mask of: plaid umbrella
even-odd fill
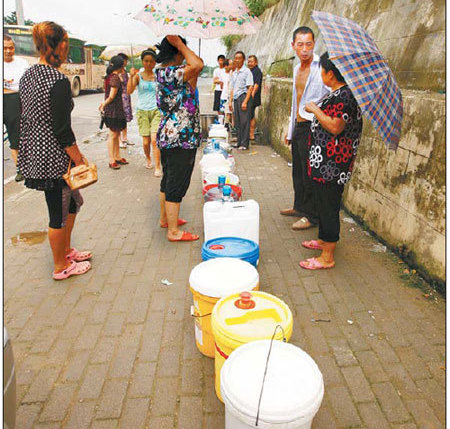
[[[325,12],[313,11],[312,17],[318,26],[324,38],[330,58],[344,77],[348,85],[352,91],[361,109],[381,135],[388,148],[396,150],[400,138],[403,110],[402,95],[393,74],[373,40],[363,28],[351,20]]]

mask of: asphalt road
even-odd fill
[[[98,107],[103,99],[105,94],[92,91],[83,91],[78,97],[74,99],[74,109],[72,113],[72,127],[78,142],[82,142],[94,134],[99,131],[100,117]],[[199,79],[198,84],[200,95],[200,107],[202,112],[210,112],[212,108],[211,102],[212,90],[212,79],[208,78]],[[8,144],[4,144],[4,168],[3,175],[5,184],[12,180],[15,175],[15,167],[12,161]],[[132,105],[136,107],[137,97],[137,90],[132,96]]]

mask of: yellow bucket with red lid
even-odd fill
[[[225,361],[232,352],[241,345],[257,340],[271,339],[274,335],[274,339],[288,341],[292,335],[293,321],[291,310],[282,300],[270,294],[259,291],[253,291],[234,294],[219,300],[214,307],[212,312],[211,323],[215,344],[215,388],[218,398],[222,401],[220,390],[220,371]],[[282,329],[276,329],[278,324]]]

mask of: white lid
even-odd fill
[[[228,135],[228,134],[226,130],[219,130],[213,129],[209,132],[208,137],[209,138],[219,138],[226,139]]]
[[[249,263],[236,258],[215,258],[201,263],[192,269],[189,279],[190,287],[203,295],[216,298],[221,298],[236,293],[253,289],[259,282],[259,274],[255,267]]]
[[[225,163],[226,163],[226,158],[223,154],[215,152],[212,153],[203,155],[203,156],[199,163],[201,167],[211,166],[218,165]]]
[[[268,423],[286,423],[301,420],[309,420],[313,418],[320,406],[324,392],[324,387],[322,375],[318,367],[312,358],[300,348],[290,344],[275,340],[273,341],[260,408],[260,421]],[[221,390],[226,406],[230,406],[238,412],[253,428],[256,418],[263,377],[270,345],[270,340],[258,340],[243,345],[236,349],[225,362],[221,371]]]

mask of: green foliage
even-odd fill
[[[243,37],[244,36],[238,35],[227,35],[222,37],[222,41],[227,49],[227,52],[229,52],[235,44],[239,42]]]
[[[257,16],[259,16],[267,9],[277,4],[281,0],[244,0],[251,13]],[[222,42],[226,46],[228,53],[232,48],[232,47],[240,41],[244,37],[241,35],[227,35],[222,38]]]
[[[292,79],[293,71],[293,66],[292,59],[288,59],[280,61],[279,61],[272,63],[270,67],[268,68],[267,73],[274,77],[291,77]]]
[[[251,13],[257,16],[259,16],[267,9],[271,7],[279,2],[279,0],[245,0],[245,2]]]
[[[3,17],[4,24],[9,25],[17,25],[17,18],[15,10],[8,15]],[[35,24],[32,20],[26,19],[25,18],[24,23],[27,26],[31,26]]]

